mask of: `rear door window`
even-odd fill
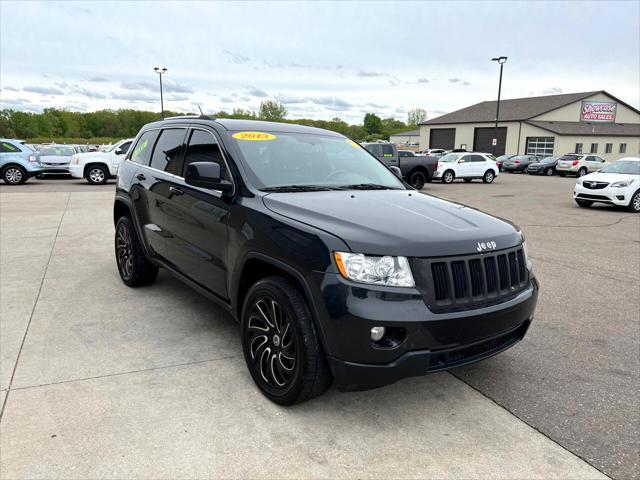
[[[22,151],[17,147],[9,142],[0,142],[0,153],[16,153]]]
[[[186,128],[163,129],[156,143],[151,159],[151,167],[175,175],[182,176],[183,158],[185,147],[185,142]]]
[[[159,133],[159,130],[150,130],[143,133],[136,144],[131,155],[130,160],[141,165],[149,165],[152,150]]]

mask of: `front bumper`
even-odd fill
[[[379,387],[407,377],[421,375],[477,361],[491,356],[512,346],[523,338],[533,318],[538,292],[538,284],[532,274],[527,288],[514,297],[501,303],[471,310],[435,314],[427,306],[420,291],[410,288],[396,288],[365,286],[346,281],[337,275],[316,273],[320,279],[322,301],[318,315],[330,366],[337,384],[341,389],[358,390]],[[384,326],[389,330],[397,329],[406,332],[401,343],[393,348],[380,348],[370,340],[370,329],[375,326]]]
[[[574,188],[574,200],[581,200],[597,202],[619,206],[628,206],[633,193],[633,189],[628,188],[607,187],[602,189],[588,189],[580,185],[576,184]]]
[[[47,174],[69,174],[69,164],[65,164],[57,165],[43,163],[43,171],[40,173]]]
[[[84,166],[82,165],[71,165],[73,164],[69,165],[68,173],[74,178],[83,178],[84,174]]]

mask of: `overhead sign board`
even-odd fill
[[[615,122],[617,103],[613,102],[581,101],[580,121],[599,122]]]

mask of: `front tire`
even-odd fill
[[[411,173],[409,177],[409,182],[411,186],[417,190],[421,190],[424,186],[426,182],[426,177],[424,173],[420,171],[416,171]]]
[[[580,200],[576,199],[575,201],[578,206],[583,208],[587,208],[591,207],[593,203],[592,201],[584,200]]]
[[[28,175],[25,169],[20,166],[16,165],[9,165],[2,170],[2,178],[4,182],[10,185],[16,185],[23,184],[28,179]]]
[[[452,170],[448,170],[443,173],[442,180],[443,183],[448,184],[452,183],[455,177],[455,175],[453,171]]]
[[[86,168],[85,178],[87,182],[93,185],[101,185],[106,183],[109,177],[109,173],[107,168],[102,165],[92,165]]]
[[[485,183],[489,183],[489,184],[493,182],[495,178],[495,175],[493,171],[491,170],[487,170],[484,175],[483,178],[483,182]]]
[[[272,401],[281,405],[290,405],[308,400],[325,392],[333,382],[317,331],[305,300],[297,287],[290,281],[281,277],[268,277],[259,281],[250,288],[244,302],[241,320],[241,332],[244,357],[251,376],[261,392]]]
[[[158,267],[152,264],[146,259],[131,217],[127,216],[122,216],[118,221],[116,225],[115,240],[115,252],[118,269],[121,278],[124,283],[131,287],[135,287],[147,285],[154,282],[158,273]]]
[[[630,211],[636,213],[640,213],[640,190],[637,190],[633,195],[629,204],[628,209]]]

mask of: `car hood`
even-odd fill
[[[74,155],[76,157],[80,159],[81,161],[98,159],[103,160],[107,159],[109,156],[109,154],[105,152],[87,152],[83,153],[79,153]]]
[[[340,191],[285,193],[272,193],[263,197],[264,205],[273,212],[320,229],[341,238],[353,252],[375,255],[398,255],[414,257],[434,257],[478,253],[478,243],[496,242],[496,249],[510,248],[521,243],[521,235],[513,224],[469,207],[411,191],[384,191]]]
[[[582,181],[594,181],[611,183],[624,180],[634,180],[639,183],[640,179],[638,175],[627,174],[613,173],[607,173],[595,172],[584,176],[579,179]]]

